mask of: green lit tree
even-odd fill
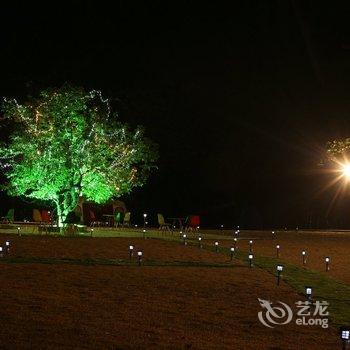
[[[18,104],[16,100],[5,100],[3,104],[3,117],[15,126],[8,143],[0,147],[0,157],[8,182],[5,187],[10,195],[49,201],[56,206],[60,227],[70,212],[75,209],[80,196],[97,203],[102,203],[130,192],[133,188],[144,184],[157,158],[157,153],[152,142],[145,138],[142,128],[132,130],[117,120],[117,115],[111,114],[109,101],[102,98],[100,91],[87,92],[80,88],[65,86],[59,89],[49,89],[42,92],[37,99],[32,99],[24,104]]]

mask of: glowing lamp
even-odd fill
[[[213,244],[215,244],[215,251],[218,252],[218,247],[219,243],[217,241]]]
[[[236,248],[232,247],[230,248],[230,252],[231,262],[233,260],[235,249]]]
[[[147,214],[145,212],[143,215],[144,218],[147,218]]]
[[[280,279],[281,271],[282,273],[284,267],[282,266],[284,265],[278,265],[276,266],[277,272],[277,285],[281,284],[280,283]]]
[[[249,266],[252,267],[253,263],[252,265],[253,259],[253,254],[250,253],[248,256],[249,262]]]
[[[140,266],[142,261],[142,257],[143,255],[142,251],[138,251],[137,253],[138,259],[138,265]]]
[[[305,291],[306,297],[310,300],[311,300],[312,294],[312,287],[308,286],[305,287]]]
[[[329,264],[330,266],[330,257],[325,257],[326,268],[326,272],[329,271],[330,267]]]

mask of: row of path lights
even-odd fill
[[[10,241],[5,241],[5,246],[0,246],[0,258],[4,257],[4,254],[9,253],[10,249]]]
[[[129,259],[131,262],[134,252],[134,247],[133,245],[129,245]],[[142,261],[143,253],[142,251],[138,251],[137,254],[138,261],[138,265],[141,266]]]

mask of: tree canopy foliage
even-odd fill
[[[109,101],[103,98],[99,91],[86,92],[84,89],[70,86],[64,86],[58,89],[49,89],[41,92],[38,98],[33,98],[21,105],[15,100],[5,100],[3,104],[3,118],[16,125],[15,130],[10,136],[9,143],[0,147],[0,158],[8,180],[6,187],[10,195],[19,196],[51,201],[55,204],[60,221],[64,221],[68,213],[76,207],[79,196],[83,196],[88,200],[98,203],[103,203],[112,198],[118,197],[131,191],[134,187],[143,185],[155,164],[157,154],[154,144],[144,136],[144,131],[140,126],[133,131],[125,124],[119,121],[116,114],[112,114]]]

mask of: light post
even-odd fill
[[[302,259],[303,265],[306,265],[306,261],[307,257],[306,251],[302,251],[301,256],[302,254]]]
[[[143,232],[143,237],[145,240],[146,233],[146,229],[144,228],[142,232]]]
[[[138,265],[141,266],[143,253],[141,252],[143,251],[138,251],[137,255],[138,257]]]
[[[8,253],[10,249],[10,241],[6,241],[5,244],[6,252]]]
[[[183,239],[183,244],[186,245],[187,245],[187,235],[185,234],[184,233],[182,237]]]
[[[145,230],[146,225],[146,221],[147,215],[145,212],[143,215],[143,226]]]
[[[342,343],[343,346],[342,347],[343,350],[346,350],[350,339],[350,329],[347,327],[342,327],[340,330],[340,336]]]
[[[277,265],[276,270],[277,268],[277,285],[281,284],[280,283],[280,277],[281,273],[283,270],[283,265]]]
[[[326,257],[325,259],[326,267],[326,271],[327,273],[330,269],[330,257]]]
[[[20,232],[21,228],[19,227],[17,227],[17,232],[19,236],[21,235]]]
[[[202,238],[200,235],[198,238],[199,246],[199,248],[202,249]]]
[[[131,260],[133,255],[134,246],[132,245],[130,245],[129,248],[129,260]]]
[[[236,248],[232,247],[230,249],[230,254],[231,262],[233,260],[235,249]]]
[[[311,301],[312,297],[312,287],[308,286],[306,286],[305,289],[305,293],[308,300]]]
[[[252,268],[253,264],[253,254],[249,253],[251,254],[248,255],[249,263],[250,268]]]
[[[235,236],[234,241],[234,247],[236,250],[237,246],[237,239]]]
[[[276,245],[276,255],[278,259],[280,256],[280,245],[278,245],[280,244]]]
[[[252,246],[253,242],[251,239],[249,242],[249,252],[252,252]]]
[[[90,237],[93,237],[93,233],[94,229],[92,228],[91,227],[90,233]]]
[[[218,247],[219,243],[217,241],[213,244],[215,244],[215,250],[217,254],[218,251]]]

